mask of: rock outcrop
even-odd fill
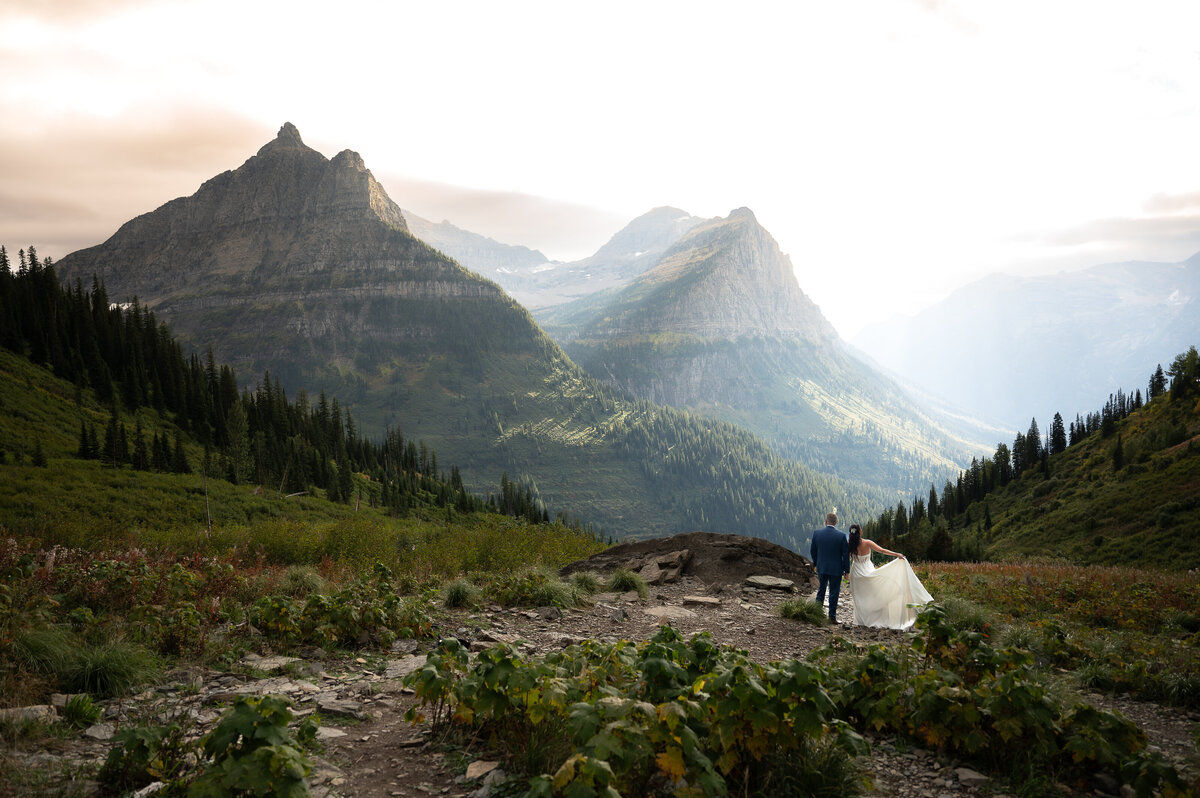
[[[691,576],[710,586],[739,586],[748,576],[767,575],[793,581],[803,590],[810,585],[816,589],[815,570],[809,560],[784,547],[759,538],[717,533],[693,532],[665,538],[645,540],[617,545],[590,557],[567,565],[560,572],[565,575],[580,571],[610,572],[620,567],[639,572],[650,585],[675,582],[684,576]]]

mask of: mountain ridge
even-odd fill
[[[499,285],[465,268],[393,222],[400,212],[355,155],[343,153],[328,162],[285,129],[239,169],[208,181],[191,197],[174,201],[122,229],[103,244],[66,256],[60,263],[65,281],[102,275],[113,298],[139,296],[185,343],[214,354],[249,379],[268,373],[292,393],[324,391],[341,399],[362,430],[419,429],[429,446],[460,467],[467,488],[492,484],[502,472],[532,488],[549,506],[566,508],[608,534],[650,536],[700,529],[753,534],[801,546],[807,528],[834,503],[861,511],[887,500],[877,489],[832,478],[781,458],[744,430],[626,398],[586,376]],[[715,479],[726,489],[710,490]]]
[[[619,290],[559,309],[549,330],[562,342],[568,354],[588,372],[631,395],[747,426],[783,454],[837,473],[904,490],[954,471],[967,450],[984,448],[942,429],[899,388],[852,354],[817,307],[800,287],[790,260],[748,208],[737,208],[726,217],[703,221],[666,249],[656,265]]]

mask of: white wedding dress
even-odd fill
[[[924,587],[907,561],[902,558],[896,558],[877,568],[873,564],[869,553],[865,555],[851,555],[850,585],[854,608],[853,620],[856,625],[897,629],[906,629],[912,626],[917,616],[917,609],[911,605],[923,605],[933,601],[933,597]]]

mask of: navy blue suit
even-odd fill
[[[827,526],[813,533],[810,546],[810,559],[814,563],[819,579],[819,587],[816,598],[818,605],[824,602],[827,586],[829,591],[829,607],[828,616],[831,621],[836,621],[836,611],[842,576],[849,573],[849,549],[847,536],[834,526]]]

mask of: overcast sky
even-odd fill
[[[308,144],[328,156],[355,149],[401,207],[564,260],[589,255],[627,221],[656,206],[672,205],[706,218],[748,205],[791,257],[801,285],[847,339],[869,320],[918,310],[988,271],[1051,271],[1125,259],[1179,261],[1200,250],[1200,3],[1119,2],[905,2],[494,2],[260,2],[256,0],[5,0],[0,6],[0,241],[12,252],[31,243],[54,258],[105,239],[129,218],[196,190],[206,178],[240,165],[290,120]]]

